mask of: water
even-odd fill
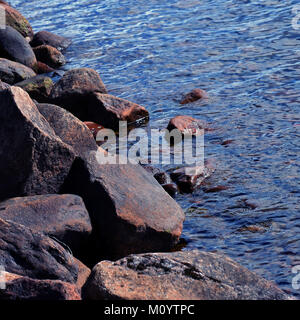
[[[206,157],[217,159],[217,171],[207,184],[213,186],[221,185],[229,188],[219,193],[204,193],[201,189],[192,195],[178,196],[178,200],[187,213],[183,236],[189,242],[185,251],[193,248],[224,252],[242,264],[266,278],[274,281],[287,292],[300,296],[300,291],[292,289],[292,267],[300,264],[300,212],[299,195],[300,107],[300,31],[292,29],[292,7],[299,1],[203,0],[174,0],[166,1],[145,0],[59,1],[10,1],[29,19],[36,31],[44,29],[73,38],[73,44],[66,53],[68,64],[66,68],[91,67],[99,72],[110,93],[146,106],[151,114],[150,126],[154,128],[164,128],[172,116],[183,114],[190,115],[208,121],[216,130],[205,135]],[[210,96],[208,101],[182,106],[178,104],[181,94],[197,87],[207,90]],[[251,232],[242,228],[253,225],[260,226],[259,232]],[[226,146],[220,144],[229,139],[235,142]]]

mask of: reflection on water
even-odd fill
[[[299,112],[300,90],[300,30],[293,30],[291,23],[293,17],[292,8],[299,1],[217,0],[171,0],[166,2],[157,0],[124,1],[108,0],[48,1],[50,2],[17,0],[12,1],[29,19],[36,30],[46,29],[72,38],[74,42],[67,52],[68,68],[88,66],[97,70],[111,93],[146,106],[151,113],[150,127],[164,129],[171,117],[181,114],[191,115],[211,123],[216,129],[205,136],[206,156],[217,160],[217,171],[207,183],[206,189],[223,186],[219,192],[205,192],[201,190],[192,195],[179,196],[178,200],[188,213],[183,236],[188,242],[187,249],[196,248],[214,251],[223,251],[239,262],[295,294],[300,294],[291,288],[292,266],[300,264],[300,223],[299,186],[300,116]],[[182,94],[196,87],[209,91],[210,100],[182,106],[178,102]]]

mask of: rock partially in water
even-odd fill
[[[163,189],[171,196],[174,197],[178,192],[179,191],[177,185],[173,183],[168,183],[166,184],[162,184]]]
[[[185,216],[182,210],[178,205],[161,187],[154,178],[139,165],[99,164],[100,151],[91,153],[87,160],[77,159],[74,164],[61,192],[66,193],[77,194],[83,198],[90,215],[99,246],[98,252],[109,258],[117,258],[133,253],[157,251],[170,251],[178,241],[181,234]]]
[[[202,135],[204,130],[207,128],[207,124],[204,122],[198,119],[196,119],[190,116],[186,116],[182,115],[181,116],[177,116],[171,119],[168,125],[167,130],[171,131],[175,129],[180,131],[182,134],[195,135]]]
[[[75,154],[71,147],[64,143],[55,133],[46,120],[40,113],[28,94],[19,87],[11,87],[11,88],[0,91],[0,139],[1,143],[0,148],[0,199],[5,199],[18,196],[24,196],[53,193],[57,193],[69,172],[75,158]]]
[[[44,63],[43,63],[39,61],[37,61],[37,63],[35,67],[35,70],[37,74],[42,74],[49,73],[54,71],[54,69],[50,67]]]
[[[31,47],[36,47],[42,45],[49,45],[55,48],[60,51],[62,51],[66,49],[70,46],[72,42],[71,40],[66,38],[47,31],[40,31],[34,35],[33,39],[30,43]]]
[[[64,56],[60,51],[53,47],[48,45],[43,45],[33,48],[33,50],[38,61],[44,63],[52,68],[58,68],[62,66],[66,63],[65,57]]]
[[[49,101],[49,98],[54,84],[51,78],[41,75],[39,75],[23,81],[15,84],[15,86],[17,86],[21,88],[29,94],[31,98],[36,100],[39,102],[45,102]]]
[[[14,84],[30,78],[36,76],[35,72],[32,69],[25,66],[19,63],[9,60],[2,58],[0,58],[0,79],[8,84],[12,85]]]
[[[83,298],[95,300],[198,300],[287,300],[291,298],[272,283],[251,272],[224,255],[198,251],[183,252],[142,254],[130,256],[115,262],[103,261],[94,267],[92,273],[82,291]]]
[[[181,104],[186,104],[194,102],[201,99],[207,99],[208,97],[208,95],[204,90],[200,89],[195,89],[183,97],[180,103]]]
[[[67,251],[57,242],[48,237],[43,234],[19,224],[10,221],[6,221],[0,218],[0,265],[8,272],[37,279],[43,279],[60,280],[73,283],[77,282],[78,267],[74,263],[73,256]]]
[[[6,286],[5,290],[0,290],[0,300],[40,300],[54,301],[61,300],[81,300],[80,293],[76,285],[58,280],[40,280],[5,272],[3,275],[6,281]]]
[[[18,62],[30,68],[35,68],[37,61],[34,53],[28,42],[26,40],[20,33],[11,27],[8,26],[4,29],[0,29],[0,57],[8,59],[13,61]]]
[[[6,25],[11,27],[18,31],[22,36],[30,41],[33,37],[33,30],[29,22],[28,21],[20,12],[3,1],[1,1],[1,6],[5,9],[6,17]]]
[[[57,136],[65,143],[72,147],[75,152],[77,156],[85,157],[85,154],[98,149],[98,147],[90,131],[83,122],[64,109],[58,106],[49,104],[37,104],[38,109],[48,122],[54,131]]]
[[[76,257],[84,256],[92,230],[89,215],[81,198],[74,195],[43,195],[39,196],[13,198],[0,203],[0,219],[9,220],[29,228],[35,232],[40,232],[59,240],[70,247]]]

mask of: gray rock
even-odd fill
[[[0,79],[4,82],[11,85],[22,81],[30,78],[36,76],[36,73],[31,69],[19,63],[11,61],[6,59],[0,58]]]

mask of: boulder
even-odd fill
[[[37,232],[22,225],[10,221],[6,221],[0,218],[0,264],[4,269],[7,272],[30,277],[34,279],[41,279],[60,280],[73,283],[76,283],[78,275],[78,267],[74,262],[73,257],[68,251],[57,242],[41,233]]]
[[[76,285],[58,280],[40,280],[18,275],[5,272],[4,276],[6,280],[6,286],[5,290],[0,290],[0,300],[45,300],[49,301],[58,300],[81,300],[80,294],[78,289]]]
[[[99,245],[99,253],[108,258],[117,258],[133,253],[157,251],[170,251],[178,241],[181,234],[185,216],[182,210],[178,205],[161,187],[154,178],[139,165],[126,164],[98,164],[100,147],[98,152],[91,152],[87,159],[76,159],[68,177],[61,191],[63,193],[77,194],[83,198],[90,215],[92,223]]]
[[[30,68],[34,68],[37,62],[36,58],[32,49],[29,44],[23,36],[17,31],[13,28],[8,26],[4,29],[0,29],[0,57],[8,59],[14,61],[18,62]]]
[[[205,179],[209,178],[213,173],[216,170],[211,162],[207,162],[204,166],[187,167],[183,167],[176,170],[171,173],[171,179],[177,184],[180,191],[180,192],[185,193],[191,193],[201,185]]]
[[[42,45],[49,45],[59,50],[60,51],[64,50],[69,47],[72,41],[64,37],[60,36],[57,35],[47,31],[40,31],[34,35],[33,39],[30,43],[32,47],[36,47]]]
[[[7,25],[13,28],[19,32],[22,36],[30,41],[33,37],[33,30],[30,24],[27,20],[21,13],[3,1],[1,1],[1,6],[4,7],[6,14],[6,25]]]
[[[53,129],[56,135],[65,143],[72,147],[75,152],[78,156],[84,157],[86,153],[97,150],[98,148],[92,134],[85,124],[78,119],[67,111],[55,105],[47,104],[37,104],[38,109],[48,122]]]
[[[53,89],[54,84],[51,78],[41,75],[39,75],[23,81],[15,84],[15,86],[17,86],[21,88],[29,94],[31,98],[36,100],[40,102],[47,102],[51,93],[52,87]]]
[[[33,48],[33,50],[38,61],[44,63],[52,68],[58,68],[64,65],[66,62],[64,55],[58,50],[55,48],[48,45],[42,45],[35,48]]]
[[[11,85],[15,84],[16,83],[30,78],[36,76],[35,72],[32,69],[25,66],[19,63],[11,61],[6,59],[0,58],[0,79],[5,82]]]
[[[200,89],[195,89],[183,97],[180,103],[181,104],[186,104],[194,102],[201,99],[207,99],[208,97],[208,95],[204,90]]]
[[[155,253],[130,256],[115,262],[103,261],[96,265],[82,291],[83,298],[95,300],[287,300],[292,299],[275,285],[243,267],[224,255],[197,251],[170,253]]]
[[[38,74],[42,74],[49,73],[54,71],[55,70],[44,63],[40,62],[41,61],[37,61],[37,63],[34,69],[35,69],[36,73]]]
[[[76,257],[80,256],[84,256],[84,252],[88,245],[88,241],[92,231],[89,215],[81,198],[74,195],[42,195],[37,196],[13,198],[0,203],[0,218],[20,224],[37,232],[43,233],[66,244],[72,251]]]
[[[203,121],[194,118],[190,116],[177,116],[173,118],[172,118],[169,123],[167,129],[167,130],[171,131],[175,129],[180,131],[183,134],[194,135],[203,134],[202,130],[205,130],[207,126]]]
[[[75,157],[74,151],[57,136],[46,120],[40,113],[28,94],[19,87],[11,87],[11,88],[0,91],[0,120],[1,124],[0,131],[0,198],[1,200],[18,196],[26,196],[51,193],[57,193],[69,172]]]
[[[163,188],[170,196],[175,197],[175,196],[179,191],[177,185],[173,183],[166,183],[168,184],[163,184],[162,186]]]
[[[74,258],[74,262],[77,266],[78,270],[78,275],[76,285],[79,291],[80,293],[82,289],[82,288],[86,282],[89,277],[91,273],[91,269],[90,269],[80,261],[78,259]]]
[[[103,128],[104,130],[104,127],[98,124],[93,122],[85,121],[84,123],[89,129],[92,133],[95,139],[96,139],[98,132],[102,130]]]

